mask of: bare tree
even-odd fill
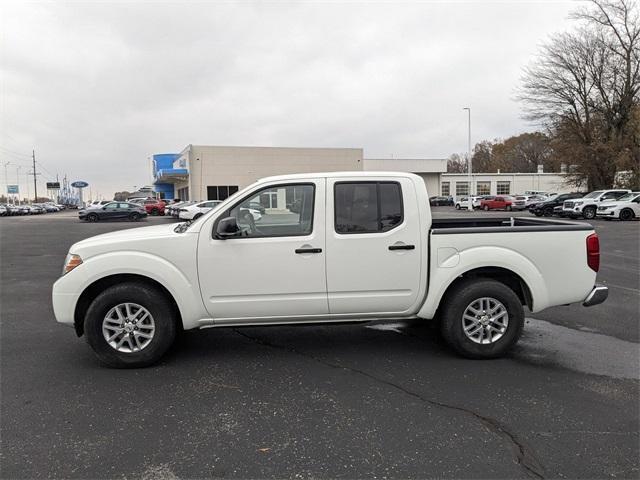
[[[460,154],[455,153],[450,155],[447,161],[447,173],[466,173],[467,169],[466,167],[467,163],[466,159]]]
[[[591,6],[574,14],[580,25],[574,32],[558,34],[542,47],[539,57],[533,64],[525,69],[518,97],[523,102],[527,118],[545,124],[552,132],[554,150],[562,155],[565,163],[574,164],[575,184],[586,180],[589,188],[609,187],[614,183],[616,171],[626,168],[638,171],[639,154],[636,115],[640,85],[640,27],[638,5],[628,0],[591,0]]]

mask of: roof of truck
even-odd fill
[[[287,180],[294,180],[314,178],[330,178],[357,177],[410,177],[421,178],[413,173],[403,172],[368,171],[339,171],[337,172],[329,172],[305,173],[282,175],[265,177],[258,180],[260,183],[265,182]]]

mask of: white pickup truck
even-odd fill
[[[166,352],[180,329],[234,326],[369,321],[375,319],[438,319],[446,341],[460,354],[473,358],[499,357],[517,342],[524,326],[524,305],[534,313],[552,306],[581,302],[587,307],[605,301],[608,290],[595,284],[599,261],[599,240],[590,224],[532,218],[478,218],[432,219],[424,181],[414,174],[371,172],[318,173],[265,178],[237,193],[196,221],[131,229],[101,235],[78,242],[70,248],[60,279],[53,285],[53,306],[57,321],[74,327],[78,336],[84,335],[102,363],[115,367],[136,367],[152,364]],[[268,208],[257,225],[247,208],[258,202]]]

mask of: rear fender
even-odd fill
[[[498,267],[512,272],[519,276],[531,292],[532,312],[536,312],[548,307],[549,302],[547,288],[541,273],[535,265],[527,258],[521,254],[509,249],[501,247],[477,247],[458,252],[452,257],[447,258],[442,267],[436,263],[432,264],[427,296],[424,304],[417,314],[420,317],[430,319],[434,317],[444,295],[455,280],[469,271],[481,268]]]

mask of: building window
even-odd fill
[[[178,189],[178,198],[182,201],[188,201],[189,199],[189,188],[187,187],[182,188]]]
[[[341,182],[334,185],[334,215],[335,231],[342,234],[387,232],[403,222],[402,194],[400,184],[395,182],[363,182],[353,183]]]
[[[207,200],[226,200],[230,196],[234,194],[238,191],[238,186],[207,186]]]
[[[476,194],[482,196],[486,195],[490,195],[491,183],[490,181],[481,181],[477,182]]]
[[[456,182],[456,196],[467,195],[469,194],[469,182]]]
[[[450,194],[450,182],[442,182],[441,187],[441,195],[444,196],[449,196]]]
[[[497,184],[497,190],[496,194],[499,195],[509,195],[510,193],[510,182],[508,181],[498,181]]]

